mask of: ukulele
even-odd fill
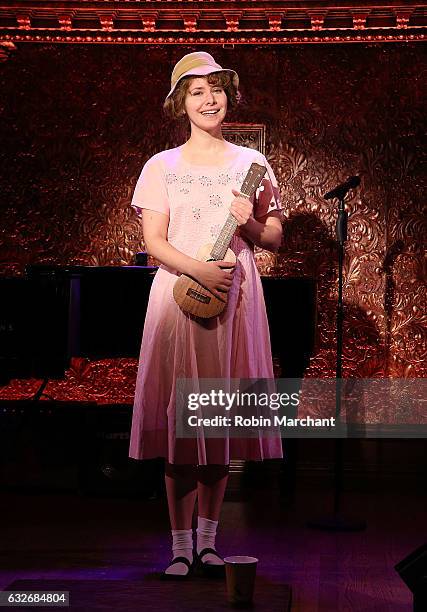
[[[203,318],[211,318],[220,314],[227,305],[227,292],[220,300],[213,293],[189,276],[182,274],[175,283],[173,290],[173,295],[176,302],[184,312]],[[201,261],[217,261],[224,260],[232,264],[236,264],[236,256],[229,246],[238,224],[234,216],[230,213],[214,245],[205,243],[199,250],[195,258]],[[265,167],[256,163],[252,163],[240,190],[240,195],[249,199],[259,186],[266,171]]]

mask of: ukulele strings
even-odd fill
[[[196,291],[203,293],[203,291],[207,291],[216,297],[214,294],[205,287],[199,283],[197,281],[196,286]],[[212,251],[215,249],[212,249],[209,259],[205,261],[220,261],[214,257],[216,256],[212,257]]]

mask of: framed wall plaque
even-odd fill
[[[240,146],[244,146],[255,149],[265,155],[265,142],[266,126],[262,124],[226,123],[222,123],[222,131],[224,138],[228,141]]]

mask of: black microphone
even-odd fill
[[[323,198],[327,200],[335,198],[343,199],[349,190],[359,186],[361,181],[359,176],[351,176],[343,183],[339,185],[324,195]]]

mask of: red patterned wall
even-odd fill
[[[267,125],[267,155],[277,174],[286,211],[283,248],[278,256],[263,253],[258,256],[260,270],[266,274],[315,276],[319,282],[317,352],[310,369],[310,375],[334,375],[336,261],[334,242],[335,208],[320,195],[351,174],[361,174],[362,186],[347,203],[350,215],[345,271],[345,329],[344,368],[347,375],[425,377],[425,287],[424,238],[427,234],[422,195],[425,188],[422,141],[425,123],[425,53],[420,43],[376,45],[240,46],[230,49],[204,47],[224,65],[235,67],[241,76],[243,100],[229,120]],[[22,44],[1,67],[0,98],[3,119],[1,126],[1,275],[21,275],[27,263],[122,265],[132,262],[134,253],[143,247],[141,225],[129,204],[140,169],[149,156],[180,141],[179,128],[162,118],[161,104],[167,91],[171,67],[182,54],[194,49],[183,46],[71,45]]]

